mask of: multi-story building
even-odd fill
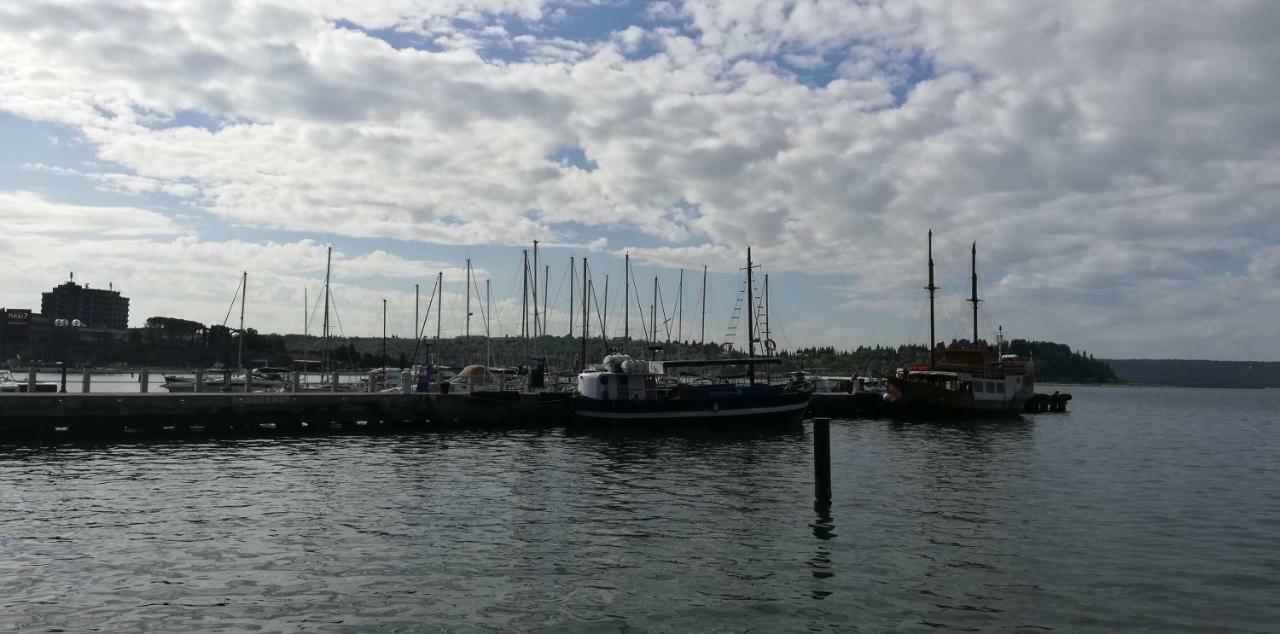
[[[41,313],[45,319],[53,320],[64,319],[70,322],[78,320],[82,326],[123,330],[128,328],[128,317],[129,299],[114,290],[93,289],[69,281],[42,294]]]

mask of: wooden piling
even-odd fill
[[[195,372],[193,391],[195,393],[200,393],[204,391],[205,387],[205,370],[201,369],[197,369]]]
[[[82,376],[82,393],[90,393],[91,381],[91,371],[88,369],[84,369]]]
[[[28,382],[27,392],[32,394],[36,393],[37,387],[37,371],[35,366],[31,366],[29,369],[27,384]]]
[[[814,453],[815,496],[817,502],[830,503],[832,497],[831,484],[830,453],[830,418],[815,418],[813,421]]]
[[[336,392],[339,390],[339,373],[336,369],[332,374],[331,391]]]
[[[141,369],[139,375],[140,393],[149,393],[149,369]]]

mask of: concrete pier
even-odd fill
[[[424,394],[375,393],[308,393],[126,393],[72,394],[46,393],[6,394],[0,398],[0,436],[93,435],[122,433],[249,432],[262,429],[280,429],[298,431],[327,429],[352,426],[384,428],[425,426],[432,417],[433,407],[429,396]]]

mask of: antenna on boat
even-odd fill
[[[972,304],[973,318],[973,347],[978,348],[978,311],[980,300],[978,296],[978,277],[976,271],[976,241],[972,244],[971,251],[971,261],[972,285],[971,298],[966,300]]]
[[[930,309],[929,320],[930,333],[929,342],[929,362],[930,370],[934,368],[936,362],[935,311],[934,307],[936,290],[939,290],[934,281],[934,262],[932,254],[932,230],[928,231],[928,286],[925,287],[929,294]]]

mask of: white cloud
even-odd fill
[[[168,216],[150,210],[132,207],[84,206],[55,202],[36,192],[19,190],[15,191],[0,191],[0,216],[3,220],[5,234],[10,236],[77,235],[88,237],[102,236],[121,237],[176,234],[181,231]]]
[[[649,6],[662,28],[627,27],[596,43],[574,42],[552,34],[513,37],[491,19],[536,20],[565,8],[534,1],[243,2],[216,6],[152,1],[120,7],[102,0],[73,6],[50,2],[11,3],[0,9],[0,107],[19,116],[74,126],[100,158],[126,170],[85,175],[111,191],[177,195],[238,226],[461,244],[579,241],[568,226],[627,228],[657,247],[631,249],[640,261],[735,268],[747,243],[776,269],[849,275],[849,292],[871,316],[886,319],[917,286],[924,230],[934,228],[944,251],[978,239],[991,277],[990,293],[1064,340],[1098,342],[1128,354],[1183,345],[1222,357],[1253,349],[1215,328],[1237,320],[1210,310],[1222,301],[1246,302],[1230,314],[1279,309],[1272,296],[1241,294],[1239,284],[1271,274],[1280,188],[1280,86],[1270,79],[1280,59],[1280,5],[1231,1],[1170,4],[1058,3],[1016,0],[969,3],[897,2],[662,2]],[[443,39],[440,52],[399,49],[338,21]],[[1196,325],[1163,337],[1138,328],[1155,304]],[[580,148],[597,166],[588,172],[549,158],[564,147]],[[504,42],[522,61],[486,58],[480,40]],[[818,76],[797,79],[788,68],[804,68]]]

